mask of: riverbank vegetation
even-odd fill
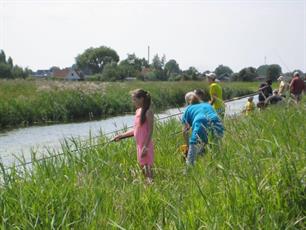
[[[155,110],[160,110],[172,107],[182,106],[184,102],[184,94],[189,91],[198,88],[202,88],[208,97],[207,84],[205,81],[172,82],[119,82],[113,83],[91,82],[50,81],[46,80],[38,81],[20,80],[0,80],[0,129],[11,127],[53,123],[98,119],[110,116],[123,114],[129,112],[134,112],[130,98],[129,91],[136,88],[142,88],[149,91],[152,97]],[[247,94],[256,91],[257,83],[237,83],[223,83],[224,95],[224,99],[230,98]]]
[[[72,147],[68,144],[59,152],[64,154],[44,161],[35,160],[31,170],[24,168],[14,169],[6,172],[2,171],[2,184],[0,188],[0,221],[2,229],[59,229],[97,229],[101,228],[112,229],[242,229],[305,229],[306,181],[305,172],[306,134],[304,129],[306,108],[304,104],[297,106],[269,107],[264,112],[225,121],[226,133],[220,146],[211,145],[204,156],[198,159],[194,168],[184,175],[185,167],[178,149],[182,142],[182,136],[173,134],[182,128],[177,120],[170,120],[164,124],[156,123],[154,132],[155,152],[155,182],[151,185],[145,185],[140,168],[136,164],[135,143],[131,138],[117,143],[102,144],[108,140],[103,136],[89,140],[87,144],[74,139]]]

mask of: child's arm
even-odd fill
[[[122,134],[119,134],[115,136],[112,140],[113,141],[118,141],[125,138],[134,136],[134,129],[133,129],[131,130],[130,130]]]
[[[187,146],[189,146],[189,135],[190,125],[187,123],[185,123],[183,129],[183,133],[182,131],[183,135],[184,141]]]

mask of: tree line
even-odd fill
[[[10,57],[6,58],[6,55],[4,51],[2,49],[0,52],[0,78],[12,79],[17,78],[24,78],[29,77],[32,71],[30,69],[26,68],[24,69],[17,65],[14,65],[13,63],[13,59]]]
[[[96,48],[90,48],[86,50],[81,54],[76,57],[76,67],[83,71],[87,75],[91,75],[92,79],[104,81],[118,81],[130,78],[135,78],[139,80],[156,81],[169,81],[192,80],[202,80],[205,76],[205,74],[212,71],[199,72],[196,68],[192,66],[185,70],[182,70],[176,60],[172,59],[167,61],[164,54],[161,58],[157,53],[153,58],[151,64],[144,58],[139,58],[134,54],[128,54],[126,59],[119,62],[119,57],[115,50],[105,46],[101,46]],[[261,77],[275,81],[282,72],[281,66],[277,64],[273,64],[269,65],[262,65],[257,68],[253,67],[246,67],[235,73],[230,67],[224,65],[220,65],[213,71],[219,80],[242,81],[254,81]],[[290,73],[284,73],[289,76],[295,71],[303,72],[299,70],[295,70]]]
[[[175,59],[166,60],[166,56],[164,55],[160,57],[158,54],[154,55],[151,64],[144,58],[140,58],[134,54],[127,54],[127,58],[120,61],[119,56],[115,50],[109,47],[103,46],[95,48],[91,47],[86,50],[75,58],[75,62],[72,67],[81,71],[86,75],[88,80],[111,81],[119,81],[131,79],[136,79],[146,81],[174,81],[201,80],[205,77],[205,73],[214,72],[219,80],[224,81],[254,81],[261,77],[275,81],[282,72],[282,68],[278,64],[262,65],[257,68],[253,67],[247,67],[242,69],[238,72],[234,72],[230,67],[223,65],[219,65],[214,71],[209,71],[199,72],[196,68],[192,66],[185,70],[182,70]],[[16,65],[13,65],[13,60],[10,56],[7,60],[3,50],[0,51],[0,78],[25,78],[31,75],[32,71],[27,68],[24,69]],[[293,70],[295,71],[299,71],[303,77],[303,72],[299,70]],[[292,73],[286,73],[284,74],[290,76]]]

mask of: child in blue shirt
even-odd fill
[[[222,123],[219,118],[217,113],[209,103],[200,103],[199,99],[194,92],[190,92],[185,95],[185,100],[188,106],[184,112],[182,118],[182,122],[184,126],[183,131],[184,138],[186,143],[189,147],[186,163],[193,165],[194,163],[195,157],[197,153],[196,148],[196,144],[200,142],[204,144],[204,145],[208,143],[208,132],[211,132],[214,137],[221,138],[224,132],[224,128]],[[189,137],[188,132],[191,127],[192,131],[190,138]]]

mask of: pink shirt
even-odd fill
[[[144,143],[146,139],[149,134],[149,125],[147,119],[141,126],[141,108],[140,108],[136,110],[136,111],[134,123],[134,137],[136,141],[137,149],[137,158],[140,165],[151,165],[153,164],[154,156],[154,148],[152,140],[151,139],[147,147],[147,153],[145,157],[141,158],[141,154]]]

